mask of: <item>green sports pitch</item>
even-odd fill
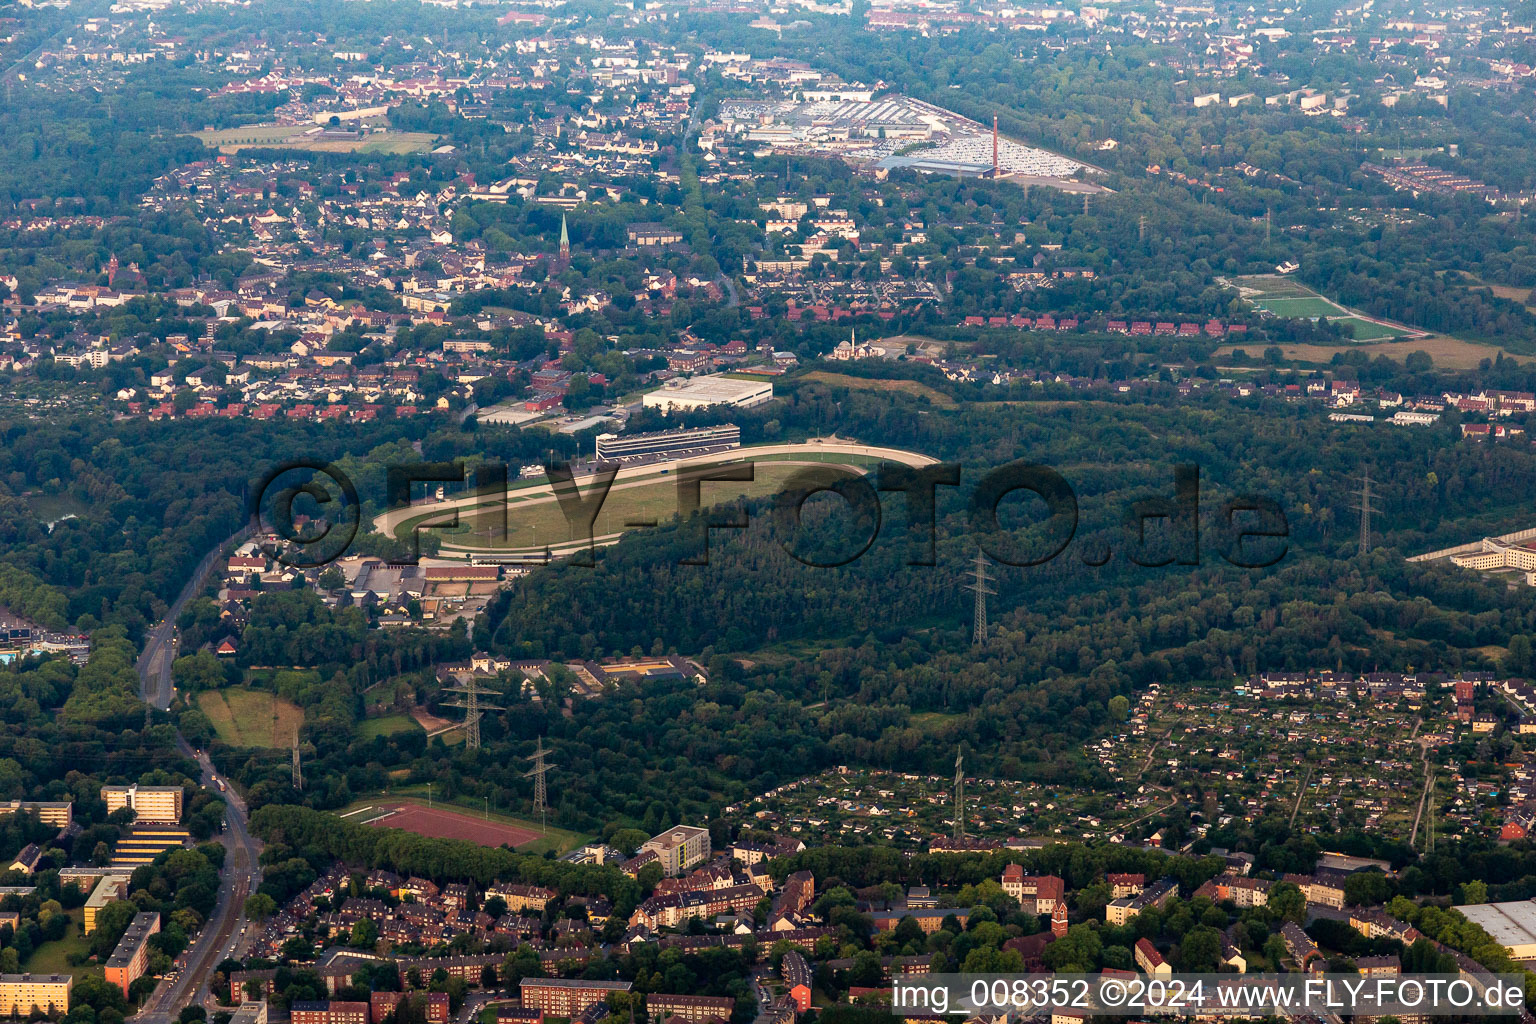
[[[1355,341],[1375,341],[1393,339],[1404,337],[1411,333],[1406,330],[1354,317],[1332,318],[1331,323],[1342,325]]]
[[[1347,311],[1322,297],[1313,295],[1305,297],[1267,298],[1254,301],[1256,307],[1279,317],[1304,318],[1335,317],[1345,314]]]

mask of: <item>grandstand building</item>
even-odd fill
[[[675,457],[739,448],[741,444],[739,427],[733,423],[719,426],[671,431],[663,431],[624,435],[605,433],[598,435],[595,442],[595,456],[600,461],[620,461],[641,457],[661,455]]]

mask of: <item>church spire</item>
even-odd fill
[[[570,248],[566,215],[562,213],[562,220],[559,244],[559,258],[562,263],[569,261]]]

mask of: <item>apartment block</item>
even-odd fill
[[[667,1021],[675,1017],[681,1018],[693,1024],[701,1024],[713,1018],[729,1021],[735,1008],[735,1000],[728,997],[718,997],[653,993],[646,996],[646,1013],[649,1018]]]
[[[0,978],[0,1016],[25,1017],[38,1012],[54,1018],[68,1013],[73,979],[71,975],[53,974],[2,974]]]
[[[594,1002],[605,1001],[611,992],[630,992],[630,982],[545,978],[523,978],[520,984],[522,1008],[542,1010],[549,1016],[572,1018]]]
[[[369,1024],[370,1016],[370,1004],[359,1001],[296,1001],[290,1005],[290,1016],[292,1024]]]
[[[142,786],[136,784],[125,786],[102,786],[101,797],[105,803],[109,814],[126,806],[136,812],[136,821],[147,822],[179,823],[182,812],[183,791],[180,787]]]
[[[108,961],[105,970],[106,981],[120,987],[126,998],[133,982],[143,975],[147,966],[150,949],[149,938],[160,931],[160,918],[158,912],[142,912],[136,915]]]
[[[0,802],[0,815],[7,815],[22,811],[28,811],[36,814],[42,823],[61,828],[69,826],[72,822],[72,801],[33,801],[12,800]]]
[[[1161,907],[1176,895],[1178,891],[1177,883],[1170,879],[1165,879],[1149,886],[1137,895],[1113,900],[1106,907],[1106,922],[1113,925],[1123,925],[1148,907]]]
[[[93,932],[96,927],[97,915],[108,903],[125,898],[131,877],[129,873],[103,875],[99,878],[91,889],[83,909],[83,927],[86,934]]]
[[[642,845],[641,851],[653,851],[662,866],[664,874],[669,877],[676,877],[691,868],[708,860],[711,854],[711,839],[707,829],[691,826],[681,825],[657,835]]]

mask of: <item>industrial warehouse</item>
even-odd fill
[[[664,416],[674,410],[692,411],[720,405],[747,408],[771,401],[774,396],[771,382],[744,380],[718,375],[707,375],[684,380],[672,380],[661,388],[643,395],[643,407],[658,409]]]

